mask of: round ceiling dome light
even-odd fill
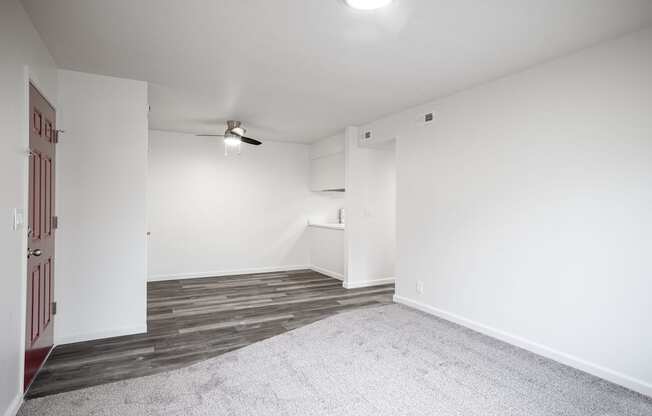
[[[345,1],[349,7],[359,10],[373,10],[381,8],[386,6],[390,4],[393,0],[345,0]]]

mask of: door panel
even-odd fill
[[[30,151],[29,172],[29,180],[27,286],[25,365],[24,385],[26,390],[44,362],[53,345],[53,319],[52,300],[54,288],[54,230],[53,226],[55,186],[55,173],[56,115],[54,109],[34,86],[30,84],[30,120],[31,124],[29,142]]]

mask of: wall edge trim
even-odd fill
[[[119,328],[102,331],[66,336],[55,339],[55,346],[80,342],[116,337],[120,336],[142,334],[147,332],[147,325],[139,325],[139,326],[123,328]]]
[[[394,276],[389,278],[378,279],[361,281],[347,282],[345,281],[342,286],[347,289],[352,289],[368,287],[388,284],[396,282]]]
[[[321,267],[312,265],[311,267],[310,265],[310,269],[314,271],[325,275],[339,280],[342,281],[344,280],[344,275],[340,273],[335,272],[328,269],[322,268]]]
[[[23,403],[23,397],[19,392],[9,405],[7,409],[5,410],[4,415],[5,416],[16,416]]]
[[[510,333],[478,322],[406,297],[395,294],[393,298],[395,302],[421,311],[455,323],[510,344],[585,372],[652,398],[652,384],[636,378],[585,360],[580,358],[551,348]]]
[[[256,268],[238,269],[202,272],[195,272],[172,274],[154,275],[148,276],[147,282],[153,282],[171,280],[178,280],[199,278],[212,277],[220,277],[244,274],[266,273],[287,271],[308,270],[312,267],[308,265],[289,265],[287,266],[276,266]]]

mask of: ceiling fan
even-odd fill
[[[239,147],[241,143],[244,143],[257,146],[262,144],[262,142],[258,140],[247,137],[245,137],[246,129],[241,126],[241,121],[229,120],[227,122],[227,127],[224,134],[198,134],[195,136],[212,137],[224,137],[224,142],[226,147],[234,147],[238,146]]]

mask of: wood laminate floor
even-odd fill
[[[57,346],[27,393],[28,399],[161,372],[189,365],[282,333],[346,310],[392,303],[394,284],[357,289],[344,289],[340,281],[310,270],[296,271],[148,283],[148,333]]]

